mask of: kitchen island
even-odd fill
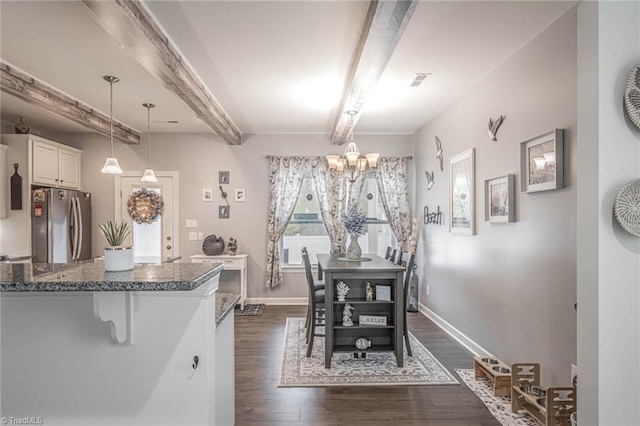
[[[105,272],[102,264],[0,264],[0,416],[7,418],[41,418],[44,424],[63,425],[225,425],[234,423],[234,317],[232,312],[240,294],[217,292],[222,264],[169,263],[136,265],[133,271]]]

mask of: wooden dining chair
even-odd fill
[[[324,318],[320,316],[324,311],[325,295],[325,284],[321,281],[314,280],[308,253],[306,247],[302,247],[302,257],[305,269],[306,280],[308,285],[309,296],[308,303],[306,325],[306,334],[307,346],[306,357],[310,357],[312,350],[315,336],[324,337],[324,334],[320,334],[316,332],[316,327],[324,324]]]
[[[386,259],[384,260],[389,260],[391,258],[391,254],[393,249],[391,246],[388,246],[386,250],[384,258]]]
[[[406,312],[409,295],[409,291],[410,279],[413,269],[415,259],[415,255],[408,252],[401,251],[397,264],[405,268],[403,295],[403,332],[408,355],[412,357],[412,353],[408,337],[407,318]]]

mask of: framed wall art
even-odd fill
[[[203,188],[202,191],[202,201],[205,202],[212,202],[213,200],[213,192],[212,188]]]
[[[219,219],[228,219],[230,216],[230,206],[219,206]]]
[[[555,129],[521,143],[521,192],[528,193],[560,189],[564,187],[563,154],[563,129]]]
[[[515,222],[515,197],[514,193],[515,177],[514,173],[486,180],[485,181],[485,221],[495,223]]]
[[[246,194],[245,189],[235,189],[235,201],[238,202],[245,202],[246,200]]]
[[[219,184],[229,184],[230,182],[230,176],[229,171],[219,171]]]
[[[450,204],[449,227],[451,234],[468,235],[475,235],[475,151],[473,147],[467,150],[449,158],[449,163],[450,178],[449,185]]]

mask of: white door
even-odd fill
[[[178,176],[177,172],[156,172],[158,183],[140,183],[141,172],[126,172],[121,175],[116,176],[116,220],[127,220],[132,228],[128,243],[134,247],[134,257],[141,258],[145,257],[150,258],[179,256],[178,241],[178,213],[177,208],[178,196],[177,192],[178,186],[177,180]],[[143,188],[161,195],[164,202],[164,210],[158,219],[151,223],[138,223],[133,221],[128,211],[128,201],[130,196]]]

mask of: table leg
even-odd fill
[[[395,320],[394,338],[396,359],[398,367],[403,367],[404,343],[403,336],[404,338],[404,332],[403,328],[405,311],[402,303],[404,294],[403,289],[403,273],[399,272],[396,276],[394,285],[395,299]]]
[[[330,368],[333,351],[333,289],[332,276],[331,272],[326,274],[325,289],[325,368]]]

